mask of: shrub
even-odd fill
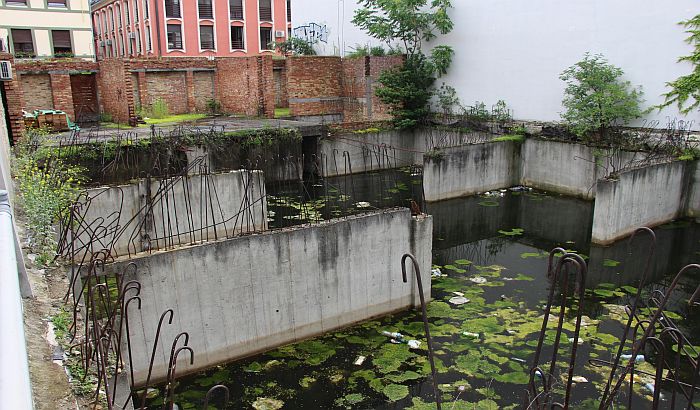
[[[272,45],[283,54],[288,55],[302,55],[311,56],[317,54],[313,47],[313,43],[298,37],[292,37],[285,41],[277,43],[273,43]]]
[[[638,88],[632,88],[629,82],[622,80],[623,70],[611,64],[600,54],[591,55],[587,53],[582,60],[567,69],[560,75],[561,79],[567,83],[563,105],[566,111],[561,114],[563,119],[568,123],[573,133],[583,138],[593,136],[595,140],[605,139],[610,129],[616,126],[625,125],[631,120],[641,116],[642,91]]]
[[[208,99],[206,103],[207,109],[208,110],[210,114],[219,114],[221,111],[221,105],[217,100],[213,99]]]
[[[169,108],[166,102],[161,98],[156,99],[150,107],[149,118],[160,119],[168,117],[169,113]]]
[[[680,23],[690,35],[686,40],[694,49],[691,55],[679,58],[679,62],[687,62],[693,65],[693,72],[687,75],[682,76],[675,80],[666,84],[672,90],[664,94],[665,102],[658,107],[659,109],[676,103],[682,114],[687,114],[695,109],[700,108],[700,13],[691,19]]]
[[[17,145],[16,150],[14,171],[20,193],[20,202],[26,215],[28,227],[30,232],[32,250],[38,255],[37,263],[44,265],[55,258],[56,243],[54,225],[65,213],[78,195],[82,179],[82,168],[66,164],[60,159],[49,154],[40,160],[36,154],[37,147],[36,140],[42,136],[42,130],[29,130]]]

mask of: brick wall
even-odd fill
[[[221,103],[223,111],[251,116],[264,116],[269,118],[274,117],[274,83],[272,69],[272,56],[258,56],[252,57],[220,58],[216,59],[215,87],[217,100]]]
[[[53,99],[53,108],[59,110],[65,111],[69,118],[74,121],[76,119],[74,110],[73,97],[70,76],[69,74],[62,73],[60,74],[51,72],[50,77]]]
[[[133,87],[131,83],[130,66],[130,60],[109,59],[99,61],[99,73],[97,81],[100,94],[100,108],[103,112],[111,115],[114,121],[127,123],[129,119],[129,111],[134,109]]]
[[[295,116],[304,116],[338,114],[343,113],[341,78],[342,62],[340,57],[297,56],[288,58],[287,68],[288,90],[290,113]]]
[[[195,108],[197,112],[207,112],[207,102],[210,100],[215,98],[214,72],[208,71],[198,71],[193,73],[194,97]]]
[[[274,75],[273,76],[275,83],[275,106],[281,108],[289,108],[289,100],[287,86],[288,83],[287,78],[287,64],[286,59],[282,60],[273,60]]]
[[[49,74],[24,74],[20,76],[20,82],[24,100],[23,109],[29,112],[40,109],[50,109],[54,107],[53,100],[53,94],[51,84],[51,79]]]
[[[300,116],[312,116],[342,114],[345,121],[387,120],[391,118],[388,107],[379,101],[374,92],[378,84],[376,80],[381,72],[402,63],[404,58],[400,56],[380,57],[369,57],[353,59],[342,59],[338,57],[310,57],[300,56],[287,58],[287,76],[289,103],[291,115]]]
[[[160,99],[166,102],[171,114],[182,114],[188,112],[188,105],[185,78],[187,74],[183,71],[171,71],[167,72],[146,72],[146,85],[148,92],[146,97],[141,100],[144,107],[148,107],[156,101]]]
[[[11,62],[13,71],[13,81],[0,81],[0,85],[4,88],[7,101],[7,109],[9,114],[10,130],[11,137],[14,142],[18,140],[24,131],[24,124],[22,116],[22,108],[24,104],[21,85],[21,77],[17,71],[17,68],[14,64],[14,57],[10,54],[4,53],[0,53],[0,60],[6,60]]]

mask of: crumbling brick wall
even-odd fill
[[[24,103],[22,108],[27,111],[32,111],[40,109],[49,109],[53,108],[53,94],[51,84],[51,79],[49,73],[44,73],[40,74],[27,74],[21,75],[20,82],[24,98]]]
[[[216,59],[216,73],[215,78],[217,99],[221,104],[223,111],[242,114],[250,116],[262,116],[270,118],[274,116],[274,86],[272,60],[271,56],[257,56],[255,57],[243,57],[221,58]]]
[[[113,121],[124,123],[128,122],[130,113],[134,112],[135,107],[133,95],[133,87],[131,83],[130,66],[130,60],[110,59],[99,61],[99,74],[97,79],[100,98],[100,108],[103,113],[111,115]]]
[[[10,54],[4,53],[0,53],[0,60],[10,61],[13,73],[13,80],[9,81],[1,81],[0,85],[4,88],[9,116],[8,120],[10,124],[10,136],[13,142],[17,142],[25,130],[22,115],[23,99],[20,76],[14,63],[14,57]]]

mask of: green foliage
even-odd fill
[[[385,56],[387,54],[386,53],[385,49],[381,46],[374,46],[370,48],[369,52],[370,56],[377,57]]]
[[[443,83],[436,93],[438,100],[438,104],[441,112],[446,115],[451,115],[454,111],[454,107],[459,106],[460,102],[455,89],[451,86],[449,86]]]
[[[45,131],[30,129],[16,146],[14,171],[20,194],[20,202],[27,218],[27,222],[30,233],[32,250],[37,253],[37,264],[46,265],[54,259],[56,247],[56,238],[54,224],[62,217],[79,193],[83,169],[77,166],[68,164],[62,160],[49,154],[41,158],[36,154],[42,135]]]
[[[111,114],[102,112],[101,114],[100,112],[100,122],[112,122],[113,118]]]
[[[508,122],[512,120],[511,112],[508,108],[506,102],[503,100],[499,100],[492,109],[492,113],[491,113],[493,120],[500,122]]]
[[[382,72],[378,80],[382,86],[376,90],[377,96],[385,103],[391,107],[391,112],[394,118],[394,125],[398,128],[412,128],[424,122],[430,113],[428,104],[433,94],[431,89],[436,79],[434,75],[435,70],[433,65],[423,54],[418,54],[407,59],[402,66]]]
[[[295,37],[291,37],[285,41],[273,44],[277,49],[280,53],[287,55],[299,55],[312,56],[317,54],[313,47],[313,43],[301,38]]]
[[[152,104],[149,111],[147,116],[151,118],[158,119],[163,119],[169,115],[169,108],[166,102],[161,98],[157,98]]]
[[[360,58],[368,56],[379,57],[387,55],[387,51],[381,46],[375,46],[369,47],[368,45],[364,45],[356,44],[351,52],[347,53],[346,58]]]
[[[678,157],[679,160],[685,161],[689,161],[700,160],[700,149],[698,148],[693,147],[689,147],[682,150]]]
[[[561,116],[569,125],[573,133],[581,137],[588,137],[592,135],[597,140],[605,138],[609,130],[613,127],[626,124],[631,120],[641,116],[642,91],[638,88],[632,88],[629,82],[622,80],[623,70],[611,64],[600,54],[591,55],[587,53],[582,60],[567,69],[560,75],[561,79],[567,83],[563,104],[566,110]]]
[[[407,58],[402,66],[382,72],[378,80],[382,86],[376,90],[377,96],[385,103],[389,105],[397,127],[402,128],[409,128],[425,122],[429,113],[428,103],[433,93],[432,87],[437,77],[445,74],[450,65],[454,52],[451,47],[442,45],[434,46],[429,58],[422,52],[422,42],[434,39],[438,33],[447,35],[453,28],[453,23],[447,12],[452,6],[450,0],[367,0],[361,0],[361,8],[355,11],[353,23],[373,37],[388,44],[401,43]]]
[[[221,105],[217,100],[213,99],[208,99],[206,102],[207,109],[210,114],[217,114],[221,113]]]
[[[691,55],[679,58],[679,62],[689,62],[693,67],[692,73],[682,76],[666,85],[672,89],[668,93],[664,94],[665,102],[656,108],[660,109],[671,105],[675,103],[683,114],[689,114],[692,110],[700,108],[700,13],[694,17],[688,20],[678,23],[685,27],[689,37],[685,40],[695,48]]]

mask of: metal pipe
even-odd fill
[[[12,215],[7,190],[0,190],[0,267],[0,323],[0,364],[0,408],[15,409],[34,409],[30,380],[23,321],[23,311],[20,293]]]

